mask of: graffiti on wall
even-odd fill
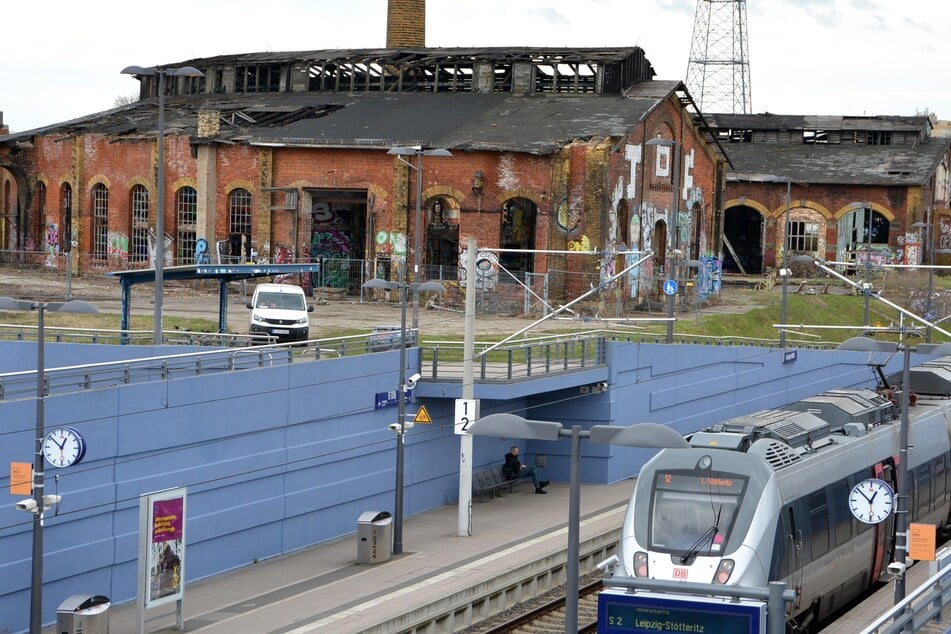
[[[583,235],[577,240],[568,241],[567,246],[569,251],[583,252],[587,252],[592,250],[590,241],[587,235]]]
[[[406,258],[406,235],[398,232],[379,230],[374,238],[377,245],[377,252],[382,255],[387,255],[399,258]]]
[[[577,209],[573,209],[569,204],[567,197],[564,197],[557,206],[555,217],[557,226],[565,233],[570,233],[576,229],[580,225],[581,219],[581,212]]]
[[[128,257],[129,243],[129,239],[127,235],[117,232],[108,232],[107,237],[107,253],[109,258],[116,261],[125,261]]]
[[[711,256],[701,256],[699,259],[702,264],[698,270],[698,276],[696,282],[696,291],[700,300],[704,301],[715,295],[720,293],[722,282],[722,262],[719,258]]]
[[[921,263],[921,247],[918,234],[910,232],[897,235],[896,240],[898,247],[895,256],[895,260],[906,265],[912,265]]]
[[[936,248],[943,249],[951,249],[951,215],[941,214],[938,217],[938,230],[936,235],[937,241]]]
[[[47,254],[46,265],[48,267],[56,267],[56,255],[60,252],[59,237],[59,229],[57,224],[51,222],[47,224],[46,239],[46,245],[45,250]]]
[[[354,252],[351,231],[351,221],[352,205],[343,204],[336,207],[326,202],[316,202],[312,209],[312,229],[309,253],[311,260],[315,262],[327,260],[351,260]],[[349,282],[349,267],[347,261],[336,265],[328,263],[322,267],[322,285],[333,288],[346,288]]]

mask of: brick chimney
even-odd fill
[[[386,39],[386,48],[425,48],[425,0],[388,0],[387,30]]]

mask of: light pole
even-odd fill
[[[911,224],[912,227],[926,230],[926,238],[925,243],[928,250],[928,260],[929,264],[927,296],[926,305],[926,313],[925,318],[929,321],[933,321],[935,316],[933,313],[933,297],[934,289],[933,285],[934,257],[933,238],[931,218],[931,209],[929,206],[927,222],[918,222]],[[926,329],[926,342],[930,343],[932,333],[930,327]]]
[[[556,441],[561,437],[571,437],[568,537],[566,568],[566,599],[565,632],[578,632],[580,501],[580,438],[589,438],[591,442],[646,448],[687,447],[686,440],[670,427],[654,423],[642,423],[626,427],[602,425],[596,425],[585,431],[578,425],[573,425],[569,431],[559,422],[528,420],[510,413],[498,413],[479,418],[467,428],[472,435],[539,440]]]
[[[771,175],[767,175],[762,178],[762,182],[786,183],[785,207],[783,237],[783,249],[782,262],[780,273],[782,278],[781,323],[785,324],[787,320],[788,284],[788,279],[790,272],[788,265],[788,253],[790,246],[789,236],[790,224],[791,190],[792,181],[787,177]],[[780,329],[779,335],[780,347],[785,349],[786,345],[786,333],[785,329]]]
[[[153,340],[155,345],[160,345],[163,341],[162,314],[163,306],[164,260],[165,255],[164,242],[165,187],[164,130],[165,85],[167,77],[204,77],[203,73],[194,67],[168,68],[133,66],[122,69],[121,73],[136,76],[154,76],[158,78],[157,187],[157,212],[156,217],[155,280],[153,330]]]
[[[863,286],[864,304],[864,325],[868,326],[870,321],[869,312],[870,291],[871,255],[872,227],[872,211],[870,203],[861,203],[863,208],[863,217],[865,224],[866,238],[865,269],[865,277]]]
[[[8,297],[0,297],[0,310],[9,311],[36,310],[38,315],[37,328],[37,351],[35,433],[35,454],[33,466],[33,476],[32,495],[36,505],[33,510],[31,591],[30,610],[30,634],[42,634],[43,551],[43,515],[47,507],[47,499],[44,494],[45,480],[45,461],[43,450],[45,435],[45,399],[46,393],[45,370],[45,313],[47,309],[54,312],[95,314],[99,312],[95,306],[84,301],[75,300],[50,307],[45,303],[14,300]]]
[[[397,396],[398,406],[395,496],[392,552],[397,555],[402,553],[402,541],[404,470],[404,437],[406,429],[405,410],[406,393],[414,386],[406,383],[406,333],[407,289],[417,292],[445,292],[445,288],[442,284],[432,281],[406,284],[405,279],[405,266],[399,266],[399,280],[395,282],[374,278],[364,282],[363,288],[372,289],[398,290],[401,309],[401,320],[399,354],[399,387]],[[418,345],[418,330],[414,329],[414,345]]]
[[[411,147],[395,147],[388,150],[387,154],[396,155],[397,159],[415,171],[416,175],[415,218],[415,228],[413,258],[413,275],[412,282],[416,283],[420,281],[419,269],[421,242],[421,209],[422,187],[422,156],[452,157],[452,153],[445,149],[423,149],[421,145]],[[418,327],[419,303],[418,289],[413,291],[413,304],[412,327],[415,331]],[[416,155],[416,165],[412,164],[402,157]]]

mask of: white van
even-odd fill
[[[303,289],[296,285],[264,283],[256,287],[251,301],[245,305],[251,310],[249,331],[251,335],[264,334],[278,338],[278,342],[295,341],[303,341],[309,339],[309,318],[308,313],[313,312],[313,306],[307,304]]]

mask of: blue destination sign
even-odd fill
[[[622,591],[603,591],[598,596],[598,634],[655,634],[664,632],[698,634],[765,634],[766,620],[766,604],[754,601],[728,602],[707,597],[684,598],[654,593],[627,594]]]

